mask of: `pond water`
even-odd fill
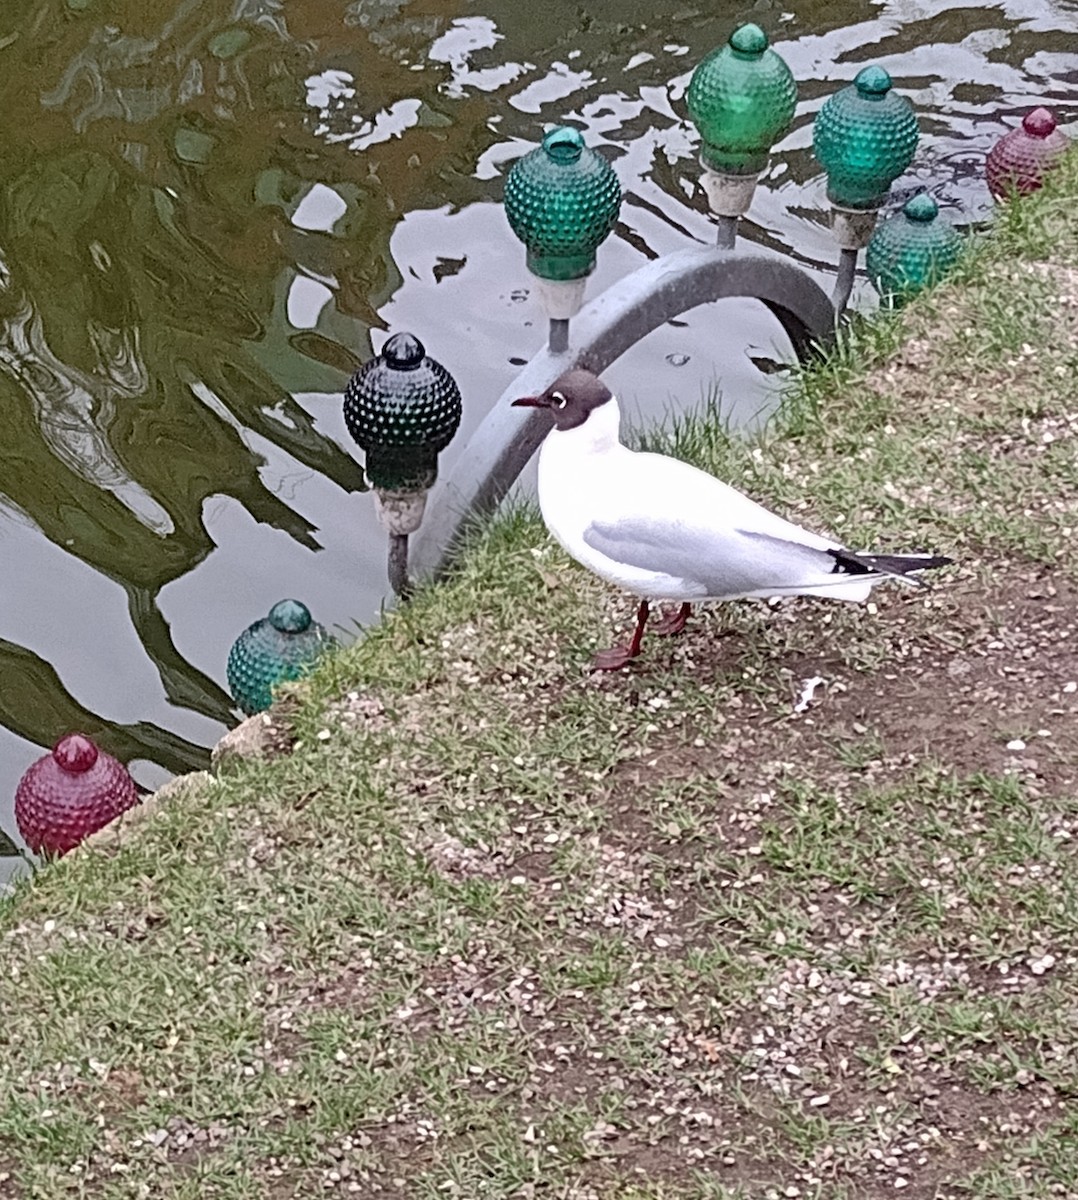
[[[763,25],[800,82],[797,126],[777,149],[742,234],[761,249],[794,257],[829,287],[836,254],[826,226],[823,180],[811,155],[811,118],[825,98],[871,60],[884,65],[920,112],[923,143],[896,196],[928,185],[960,224],[984,219],[990,209],[980,170],[986,148],[1035,101],[1051,103],[1065,122],[1078,118],[1078,1],[1022,0],[979,6],[948,0],[758,0],[750,5],[551,0],[535,7],[505,0],[6,0],[0,13],[0,382],[5,428],[0,444],[0,826],[14,833],[10,802],[19,774],[63,731],[82,729],[127,761],[144,787],[206,762],[206,750],[234,719],[224,680],[227,651],[238,633],[284,595],[305,599],[320,621],[348,633],[376,619],[385,594],[384,543],[340,414],[345,379],[395,331],[412,330],[459,381],[466,410],[458,445],[544,340],[544,324],[499,201],[504,170],[554,122],[572,122],[611,157],[627,194],[618,227],[602,251],[589,296],[649,258],[711,235],[683,96],[693,65],[744,19]],[[716,379],[731,420],[751,421],[775,395],[769,363],[789,354],[776,324],[758,306],[723,301],[656,332],[607,373],[640,413],[698,403]]]

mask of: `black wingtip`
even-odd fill
[[[895,555],[881,554],[858,554],[845,550],[836,549],[828,551],[836,563],[833,573],[887,575],[896,576],[921,586],[927,586],[914,574],[921,571],[940,568],[953,564],[953,559],[944,555],[912,554]]]

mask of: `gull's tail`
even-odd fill
[[[856,553],[839,549],[832,549],[827,552],[835,561],[833,574],[890,576],[920,586],[926,586],[914,573],[924,570],[939,568],[952,564],[954,560],[943,555],[915,554],[886,554]]]

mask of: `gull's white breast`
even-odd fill
[[[612,399],[591,413],[586,423],[567,431],[552,430],[541,447],[538,466],[538,493],[542,515],[550,532],[569,555],[602,578],[637,595],[655,599],[703,598],[705,590],[691,581],[656,570],[646,570],[616,561],[586,543],[583,533],[595,520],[614,519],[620,514],[660,504],[664,481],[652,480],[643,460],[658,457],[637,455],[622,446],[618,439],[620,416],[616,401]],[[690,471],[694,470],[672,459],[662,459]]]

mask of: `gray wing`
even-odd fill
[[[583,539],[588,546],[616,562],[642,570],[658,572],[694,583],[708,597],[719,598],[774,588],[793,588],[823,584],[836,565],[827,551],[771,535],[734,528],[716,529],[685,522],[655,522],[643,517],[628,517],[613,521],[594,521],[584,530]]]

